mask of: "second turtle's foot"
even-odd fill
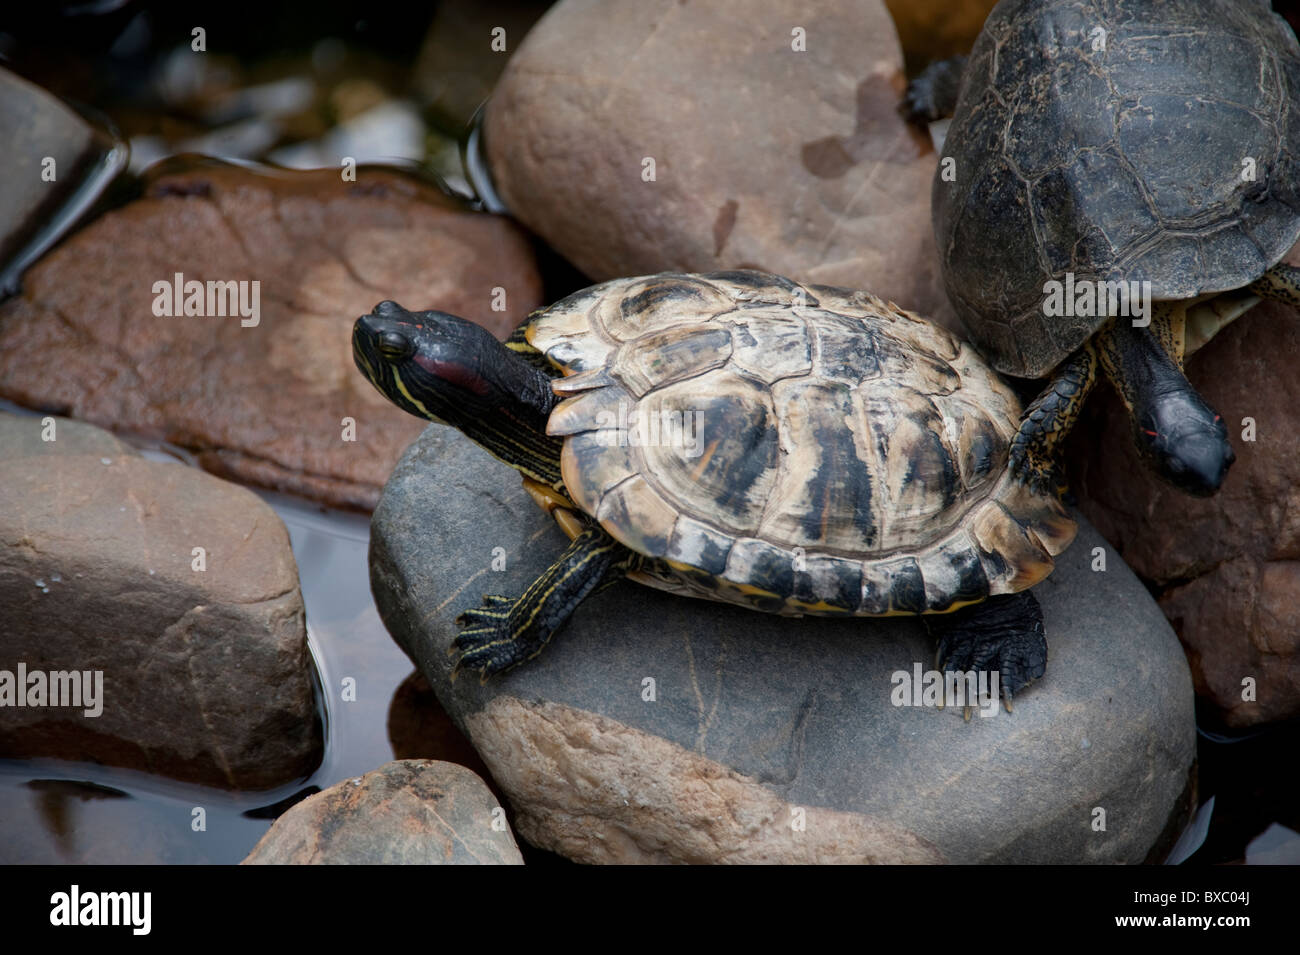
[[[924,122],[930,122],[951,117],[955,109],[961,77],[967,57],[959,56],[948,59],[936,61],[930,64],[908,85],[902,107],[903,112],[908,118]]]

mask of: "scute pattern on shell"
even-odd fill
[[[1010,479],[1005,464],[1020,414],[1019,402],[971,347],[934,325],[865,293],[794,283],[761,273],[731,272],[702,275],[667,274],[607,282],[561,302],[530,320],[526,337],[565,373],[556,390],[570,396],[551,413],[548,432],[567,436],[562,459],[564,480],[573,500],[627,546],[652,559],[646,573],[656,585],[778,612],[868,615],[933,612],[1037,583],[1072,538],[1075,525],[1059,503]],[[652,421],[688,424],[658,442],[626,441],[629,427],[647,431]]]
[[[1128,0],[1003,0],[990,15],[964,71],[957,109],[944,143],[944,157],[955,160],[955,181],[935,176],[932,205],[947,290],[958,313],[996,367],[1009,374],[1036,378],[1050,370],[1102,325],[1104,317],[1044,317],[1043,283],[1073,273],[1076,279],[1150,281],[1154,299],[1183,299],[1245,286],[1278,261],[1300,236],[1300,49],[1292,29],[1261,0],[1181,0],[1161,4]],[[1254,180],[1242,174],[1246,158],[1253,160]]]

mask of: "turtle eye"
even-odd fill
[[[381,354],[386,360],[397,361],[407,358],[415,352],[414,343],[406,336],[399,332],[390,330],[383,332],[379,339],[378,347]]]

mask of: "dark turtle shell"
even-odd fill
[[[955,160],[955,181],[944,181],[942,161],[933,188],[934,223],[948,294],[970,331],[999,371],[1035,378],[1054,367],[1104,323],[1106,317],[1048,317],[1043,314],[1044,284],[1050,280],[1150,281],[1153,299],[1182,299],[1243,287],[1278,261],[1300,236],[1300,47],[1291,28],[1261,0],[1003,0],[990,14],[964,72],[956,111],[944,144],[944,157]]]

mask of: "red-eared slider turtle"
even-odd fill
[[[1052,400],[1034,420],[1022,423],[1018,399],[971,347],[940,328],[867,294],[793,282],[760,272],[736,271],[694,275],[672,273],[605,282],[534,314],[505,345],[470,322],[436,311],[410,312],[389,301],[355,323],[352,346],[358,368],[385,396],[410,413],[454,426],[524,476],[526,486],[572,540],[562,557],[520,597],[490,596],[462,615],[458,663],[491,674],[534,657],[584,598],[602,583],[624,576],[666,590],[781,614],[854,615],[935,614],[943,670],[997,670],[1006,698],[1045,670],[1046,646],[1038,604],[1025,590],[1044,578],[1077,529],[1045,477],[1053,465]]]
[[[955,104],[943,102],[954,64],[937,65],[912,86],[912,106],[932,115],[954,109],[933,189],[933,221],[947,289],[956,310],[992,364],[1006,374],[1033,378],[1057,369],[1081,401],[1103,367],[1132,413],[1136,442],[1160,475],[1188,492],[1207,495],[1217,490],[1233,458],[1223,424],[1183,377],[1183,357],[1264,296],[1300,304],[1300,271],[1278,263],[1300,234],[1300,49],[1292,29],[1261,0],[1002,0],[990,15],[962,71]],[[1144,315],[1141,283],[1148,283],[1151,308]]]

